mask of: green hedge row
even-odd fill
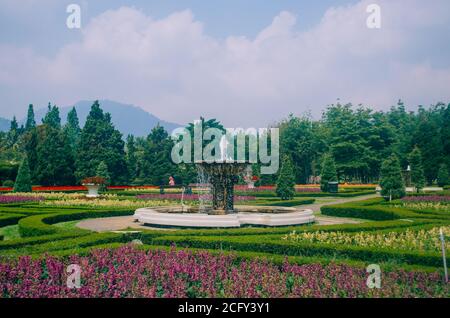
[[[52,241],[48,241],[42,244],[24,245],[19,248],[5,250],[1,251],[3,256],[17,256],[22,255],[43,254],[54,251],[61,251],[69,249],[75,249],[84,248],[101,244],[118,243],[125,243],[129,242],[134,238],[132,235],[119,233],[95,233],[92,234],[71,238]]]
[[[352,202],[350,203],[322,206],[320,212],[324,215],[340,217],[348,217],[375,220],[389,220],[411,218],[415,219],[419,218],[441,220],[450,220],[450,215],[436,211],[418,211],[420,210],[413,211],[408,209],[393,207],[385,204],[366,206]]]
[[[130,209],[122,210],[114,209],[112,210],[98,210],[78,212],[79,211],[73,211],[49,214],[43,214],[31,216],[22,219],[18,222],[19,226],[19,232],[22,237],[56,234],[68,231],[66,230],[51,226],[51,224],[62,222],[92,218],[98,218],[116,216],[133,215],[135,210],[128,210]],[[83,230],[71,230],[78,232],[83,232]]]
[[[152,239],[151,244],[156,245],[169,245],[176,244],[177,246],[225,250],[233,250],[255,252],[261,252],[281,255],[314,257],[315,256],[334,258],[349,258],[354,260],[372,262],[392,262],[403,263],[411,265],[419,265],[435,267],[439,267],[442,263],[442,259],[440,254],[436,253],[403,251],[388,249],[364,248],[366,247],[327,244],[307,243],[295,243],[284,241],[279,239],[261,236],[235,237],[226,238],[220,237],[194,237],[172,236],[165,236]]]
[[[83,233],[77,233],[65,232],[67,233],[48,235],[44,236],[34,237],[23,238],[11,240],[0,242],[0,251],[11,249],[17,249],[26,246],[31,246],[49,242],[54,241],[62,240],[70,238],[79,237],[90,234],[89,232]]]
[[[0,227],[2,227],[17,224],[20,219],[26,216],[22,214],[4,214],[0,213]]]
[[[294,199],[292,200],[270,200],[256,201],[258,202],[253,205],[260,206],[274,206],[291,207],[295,206],[311,204],[315,202],[315,199]]]
[[[313,197],[311,198],[318,197],[354,197],[373,194],[377,192],[373,190],[363,190],[365,191],[343,192],[336,193],[314,192],[296,192],[293,197]],[[237,191],[236,194],[239,195],[243,195],[254,196],[258,198],[261,197],[265,198],[270,197],[277,197],[274,191],[249,192]]]

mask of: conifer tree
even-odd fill
[[[108,188],[107,187],[110,183],[110,175],[109,173],[107,164],[103,161],[101,161],[97,168],[96,172],[96,176],[99,177],[103,178],[105,180],[104,184],[101,185],[101,190],[104,191]]]
[[[276,185],[276,194],[283,200],[290,200],[294,197],[295,191],[295,177],[292,162],[289,156],[285,155],[283,158],[281,167],[278,179]]]
[[[421,152],[418,147],[415,147],[411,153],[409,154],[408,158],[411,170],[411,181],[412,183],[415,187],[417,192],[421,192],[419,191],[424,188],[425,184],[425,179],[423,167],[422,162],[422,157]]]
[[[338,181],[337,176],[336,168],[334,159],[331,153],[328,153],[324,155],[322,163],[321,174],[321,191],[326,192],[328,192],[328,183],[330,182],[334,182]]]
[[[28,159],[25,157],[22,162],[19,168],[16,180],[14,186],[14,192],[30,192],[32,191],[32,187],[30,170],[28,162]]]
[[[34,109],[32,104],[30,104],[28,109],[27,118],[25,126],[25,131],[28,131],[36,127],[36,123],[35,118]]]
[[[450,184],[450,180],[448,167],[446,164],[442,164],[438,172],[437,182],[440,187]]]
[[[402,197],[406,195],[404,182],[399,161],[395,155],[392,155],[383,161],[381,168],[381,178],[380,185],[382,189],[380,194],[387,199],[397,199]]]

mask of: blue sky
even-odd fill
[[[298,115],[309,112],[318,118],[325,106],[340,98],[343,102],[362,103],[377,109],[387,109],[401,97],[411,109],[420,104],[428,105],[441,101],[450,102],[450,1],[444,0],[371,0],[337,1],[251,0],[179,1],[63,0],[0,0],[0,116],[10,118],[14,115],[24,116],[28,102],[42,108],[50,101],[64,107],[85,99],[108,99],[134,104],[166,120],[185,123],[201,115],[215,117],[230,125],[257,126],[265,125],[293,113]],[[82,30],[66,29],[66,5],[77,2],[82,8]],[[365,9],[372,2],[381,6],[382,29],[369,30],[365,24],[367,16]]]

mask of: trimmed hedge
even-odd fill
[[[364,247],[328,244],[296,243],[281,241],[279,237],[258,237],[250,236],[245,238],[241,237],[224,238],[220,237],[194,237],[172,236],[155,237],[152,241],[152,245],[169,245],[176,244],[183,247],[203,248],[225,250],[232,250],[260,252],[282,255],[314,257],[315,256],[336,258],[350,258],[354,260],[373,262],[390,262],[394,261],[411,265],[421,265],[435,267],[440,267],[442,263],[442,256],[438,253],[402,251],[389,249],[366,248]]]
[[[26,216],[22,214],[4,214],[0,213],[0,227],[2,227],[17,224],[20,219]]]
[[[19,232],[22,237],[45,235],[67,232],[66,230],[51,226],[51,224],[62,222],[92,218],[98,218],[116,216],[134,215],[134,210],[121,210],[115,209],[113,210],[109,210],[85,211],[81,212],[75,211],[47,214],[35,215],[24,218],[19,221]],[[76,231],[77,233],[86,231],[77,229],[71,231]]]
[[[79,237],[90,234],[87,232],[85,233],[66,233],[54,235],[41,236],[37,237],[32,237],[10,240],[0,242],[0,251],[4,250],[13,249],[17,249],[25,246],[29,246],[36,245],[48,242],[62,240],[70,238]]]
[[[259,206],[275,206],[290,207],[302,205],[306,205],[311,204],[315,202],[315,199],[306,199],[308,200],[302,199],[295,199],[291,200],[267,200],[260,202],[255,203],[254,205]]]

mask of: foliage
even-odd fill
[[[277,182],[276,189],[276,194],[283,200],[290,200],[294,197],[295,191],[295,183],[293,167],[291,158],[289,156],[285,155],[282,160],[281,167]]]
[[[442,164],[438,172],[437,181],[438,185],[442,187],[448,184],[450,184],[450,179],[448,166],[446,164]]]
[[[411,153],[409,155],[408,159],[410,164],[411,172],[411,181],[412,183],[415,187],[418,193],[420,190],[424,188],[425,184],[425,178],[422,166],[422,156],[420,151],[419,148],[415,147]]]
[[[401,170],[399,162],[395,155],[392,155],[383,162],[381,169],[381,178],[380,185],[382,189],[380,194],[387,199],[396,199],[405,196],[405,187]]]
[[[25,157],[22,162],[18,171],[17,177],[14,186],[14,192],[31,192],[32,190],[31,178],[29,166],[27,157]]]
[[[324,155],[322,163],[321,176],[321,183],[320,187],[321,191],[326,192],[328,192],[328,183],[333,181],[336,182],[338,181],[337,176],[334,158],[333,157],[331,153],[329,153]]]
[[[79,181],[86,176],[95,175],[99,165],[103,160],[108,166],[108,170],[113,184],[123,183],[127,178],[128,172],[125,157],[124,143],[121,133],[115,129],[111,121],[111,117],[109,113],[104,113],[97,100],[92,106],[85,125],[82,129],[76,159],[76,175]]]

